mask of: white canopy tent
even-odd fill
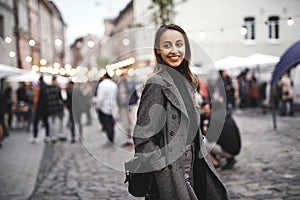
[[[32,73],[28,71],[26,73],[15,75],[11,75],[7,77],[6,81],[11,82],[37,82],[40,76],[41,75],[36,73]]]
[[[21,69],[11,66],[2,64],[0,64],[0,79],[4,78],[11,75],[16,75],[25,73],[28,71]]]
[[[28,82],[37,83],[41,75],[42,74],[38,73],[26,72],[26,73],[18,75],[12,75],[7,77],[6,81],[11,82]],[[56,75],[57,79],[57,81],[60,87],[65,88],[70,79],[68,77],[64,77],[59,75]],[[51,83],[53,75],[48,74],[44,74],[43,77],[44,81],[49,84],[50,83]]]
[[[247,57],[229,56],[219,60],[215,61],[214,64],[218,69],[229,70],[227,69],[242,68],[248,67],[246,68],[251,68],[259,66],[274,66],[279,62],[280,58],[281,57],[271,55],[261,54],[253,54]]]
[[[253,54],[249,56],[244,58],[243,63],[244,61],[244,66],[249,68],[254,67],[261,66],[259,67],[266,66],[274,66],[279,62],[280,58],[281,57],[271,55],[259,54]]]
[[[226,57],[222,59],[215,61],[214,64],[215,65],[217,69],[221,69],[226,70],[234,68],[241,67],[244,65],[244,59],[243,57],[233,56],[229,56],[227,57]]]
[[[271,72],[276,64],[280,61],[280,57],[271,55],[261,54],[252,54],[252,55],[245,57],[229,56],[219,60],[215,61],[214,64],[218,70],[219,69],[225,70],[233,76],[237,76],[240,72],[246,68],[247,68],[253,71],[256,71],[259,75],[260,80],[269,80],[271,77]]]

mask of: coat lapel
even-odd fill
[[[167,84],[166,85],[163,89],[163,92],[164,94],[171,104],[172,104],[178,109],[189,119],[186,107],[185,106],[184,102],[173,80],[169,74],[165,71],[162,71],[161,74],[162,78],[164,79]]]

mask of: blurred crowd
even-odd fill
[[[221,93],[222,88],[219,88],[208,81],[207,83],[202,76],[198,76],[198,82],[199,84],[196,98],[200,108],[201,108],[201,131],[205,137],[204,141],[208,149],[210,150],[209,155],[216,169],[224,170],[225,169],[232,168],[236,161],[235,157],[238,155],[241,149],[241,137],[240,130],[231,114],[237,109],[252,108],[258,108],[262,114],[266,114],[268,109],[273,105],[277,110],[281,116],[294,116],[293,93],[293,81],[290,76],[289,72],[284,73],[276,83],[273,92],[271,92],[270,84],[265,81],[259,82],[254,74],[250,74],[247,68],[240,72],[238,76],[232,77],[224,70],[219,70],[220,77],[222,81],[221,87],[224,85],[225,95],[218,94],[216,99],[214,92]],[[208,129],[211,121],[212,105],[212,98],[209,94],[214,95],[215,100],[222,102],[226,102],[226,115],[223,128],[220,134],[217,138],[208,134]]]
[[[114,127],[117,120],[122,130],[125,134],[127,138],[124,142],[123,146],[132,146],[132,130],[140,93],[138,89],[138,83],[132,78],[124,74],[119,77],[111,77],[106,74],[97,82],[76,83],[69,81],[65,87],[61,87],[57,82],[57,78],[53,76],[51,82],[44,82],[45,78],[42,75],[37,82],[19,82],[15,90],[8,84],[0,93],[0,146],[5,138],[9,137],[11,131],[15,129],[23,129],[32,136],[28,139],[30,143],[37,143],[41,137],[47,143],[59,141],[65,141],[69,139],[72,144],[78,140],[83,140],[84,132],[83,127],[92,125],[92,119],[91,108],[95,109],[100,127],[107,135],[109,142],[114,143]],[[43,131],[44,128],[45,133],[45,137],[39,136],[39,132]],[[82,122],[84,118],[86,122]]]

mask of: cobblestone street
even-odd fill
[[[287,117],[277,117],[278,131],[273,131],[272,116],[257,115],[254,111],[248,111],[242,114],[237,114],[235,118],[242,134],[242,153],[237,157],[238,161],[234,168],[230,170],[222,171],[221,174],[230,193],[231,199],[300,199],[300,176],[299,172],[300,166],[300,148],[299,144],[300,138],[299,134],[300,130],[299,117],[295,118]]]
[[[300,135],[299,116],[293,117],[277,117],[277,130],[273,131],[272,114],[262,115],[255,110],[246,110],[234,113],[234,117],[241,131],[242,143],[242,150],[233,169],[222,171],[220,173],[227,187],[231,199],[300,199],[300,177],[299,172],[300,166],[299,145]],[[54,163],[52,169],[39,173],[44,173],[43,178],[39,182],[30,200],[54,199],[107,199],[111,200],[116,199],[135,199],[127,193],[126,183],[124,184],[124,174],[122,171],[122,163],[132,152],[131,148],[114,147],[106,143],[106,139],[103,133],[99,132],[100,128],[94,122],[93,126],[85,127],[83,144],[78,143],[60,142],[46,147],[53,148]],[[122,131],[117,131],[116,138],[116,146],[120,146],[125,136],[120,133]]]

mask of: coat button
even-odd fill
[[[168,165],[168,169],[172,170],[170,169],[172,169],[172,165]]]
[[[174,136],[175,132],[174,131],[170,131],[170,135],[173,136]]]

